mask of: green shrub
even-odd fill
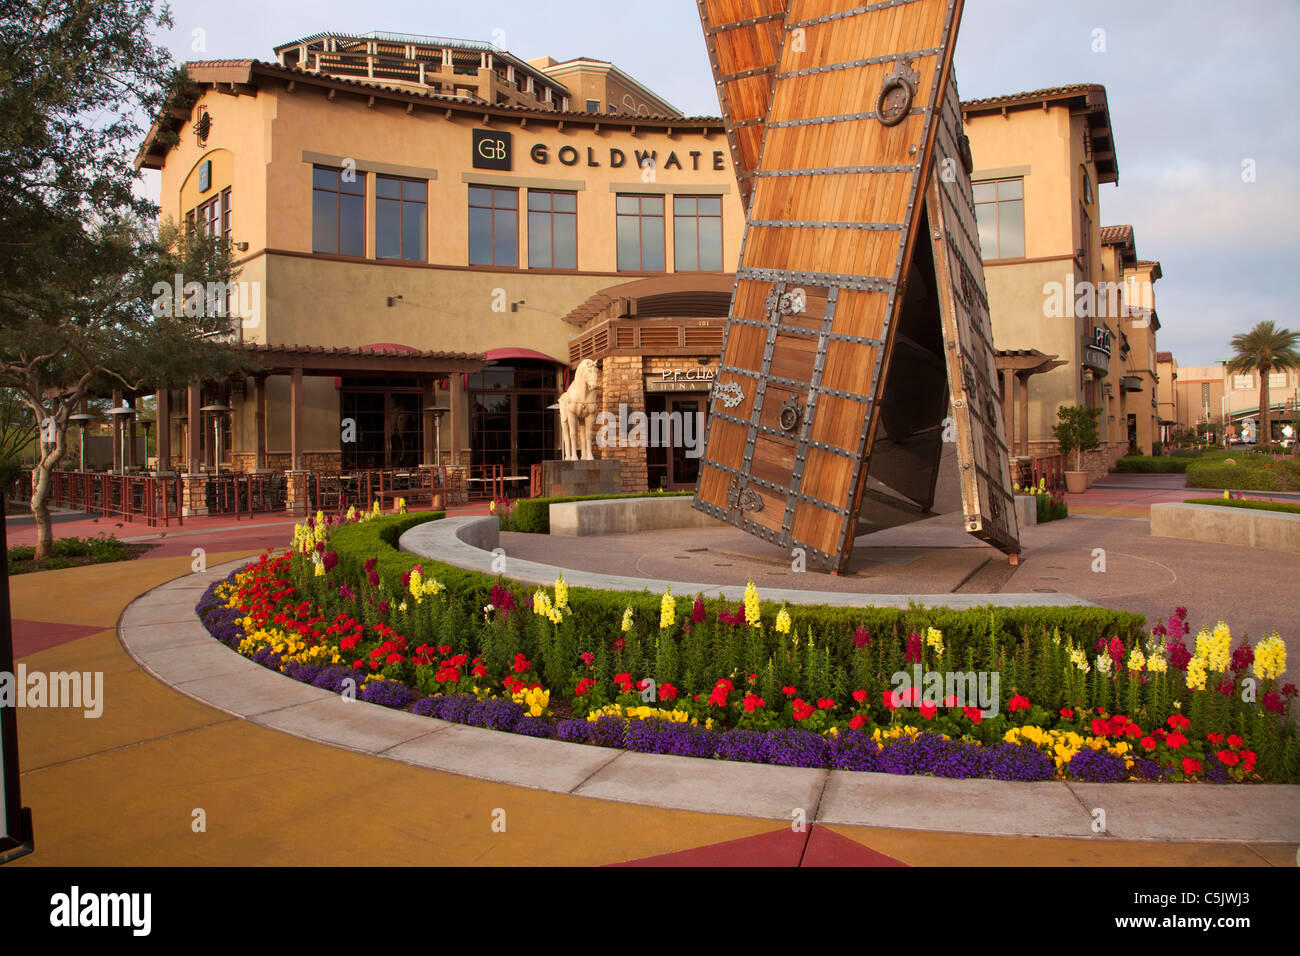
[[[1278,461],[1262,456],[1240,456],[1232,459],[1236,464],[1228,464],[1221,460],[1204,460],[1192,463],[1187,470],[1187,486],[1195,488],[1210,488],[1234,490],[1277,491],[1300,490],[1300,463],[1292,461]]]
[[[8,548],[8,558],[9,562],[20,561],[29,561],[33,559],[35,555],[35,550],[34,546],[19,545]]]
[[[1284,502],[1209,498],[1190,499],[1183,503],[1239,508],[1251,510],[1262,510],[1296,514],[1300,514],[1300,504]]]
[[[860,625],[872,634],[903,633],[932,626],[961,641],[984,641],[991,632],[1008,647],[1023,638],[1058,629],[1091,649],[1097,638],[1119,636],[1127,641],[1145,625],[1144,615],[1096,607],[984,607],[966,610],[805,605],[788,606],[794,633],[803,634],[810,627],[820,645],[835,647],[853,646],[853,634]],[[330,539],[346,581],[364,580],[364,561],[373,557],[390,593],[401,585],[392,583],[417,564],[445,585],[460,614],[471,620],[480,619],[493,585],[507,580],[401,552],[396,547],[401,534],[418,524],[443,517],[439,511],[380,518],[336,528]],[[661,595],[647,591],[631,592],[569,587],[569,603],[574,610],[580,639],[606,643],[619,632],[623,611],[630,606],[640,620],[658,620]],[[692,595],[678,595],[678,620],[689,614]],[[762,602],[763,619],[772,621],[781,605]],[[321,602],[332,607],[330,594],[322,584]],[[515,589],[532,594],[536,586],[516,584]]]
[[[513,515],[510,520],[511,527],[506,529],[520,532],[545,534],[549,532],[549,506],[554,503],[625,498],[659,497],[693,495],[693,491],[679,491],[677,492],[652,492],[560,497],[542,497],[516,500],[513,504]]]
[[[1117,461],[1115,468],[1116,473],[1182,473],[1186,471],[1190,462],[1189,458],[1170,456],[1166,457],[1146,456],[1125,456]]]

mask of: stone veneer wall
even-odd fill
[[[600,411],[618,415],[620,404],[625,404],[629,415],[636,411],[646,412],[644,385],[644,362],[640,356],[610,356],[605,357],[601,363],[601,380]],[[645,447],[597,447],[593,450],[599,458],[619,461],[621,465],[622,488],[626,492],[648,491],[648,476]],[[595,435],[600,434],[597,427]]]

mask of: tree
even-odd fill
[[[1097,424],[1101,409],[1095,407],[1062,405],[1057,410],[1058,422],[1052,427],[1062,455],[1067,455],[1072,451],[1076,452],[1076,471],[1082,471],[1082,451],[1094,449],[1100,446]]]
[[[1260,442],[1272,443],[1269,379],[1270,372],[1300,368],[1300,334],[1286,329],[1276,329],[1273,321],[1261,321],[1249,332],[1236,334],[1230,342],[1235,354],[1225,365],[1229,374],[1247,374],[1258,372],[1260,379],[1259,409],[1260,419]]]
[[[65,453],[68,418],[85,398],[119,386],[125,390],[181,386],[200,371],[213,378],[236,371],[243,364],[217,340],[230,331],[230,319],[213,309],[184,309],[172,316],[155,315],[156,286],[182,275],[187,282],[230,281],[230,250],[219,240],[184,234],[173,224],[156,225],[157,208],[145,199],[132,158],[150,119],[164,109],[193,104],[193,88],[149,36],[152,28],[172,25],[167,7],[156,12],[150,0],[0,0],[0,183],[0,344],[0,387],[10,387],[29,410],[40,430],[31,504],[38,528],[37,559],[48,555],[53,541],[47,504],[53,470]]]

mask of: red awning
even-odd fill
[[[484,354],[487,361],[502,361],[510,359],[532,359],[544,361],[559,365],[565,365],[566,363],[553,357],[531,349],[523,348],[499,348],[487,350]]]

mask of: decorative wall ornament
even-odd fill
[[[747,487],[742,489],[739,484],[739,479],[733,477],[729,486],[727,494],[727,500],[729,507],[733,510],[757,512],[763,510],[764,504],[763,499],[754,491]]]
[[[713,390],[721,399],[725,407],[734,408],[744,400],[745,396],[738,382],[733,380],[728,382],[715,385]]]

